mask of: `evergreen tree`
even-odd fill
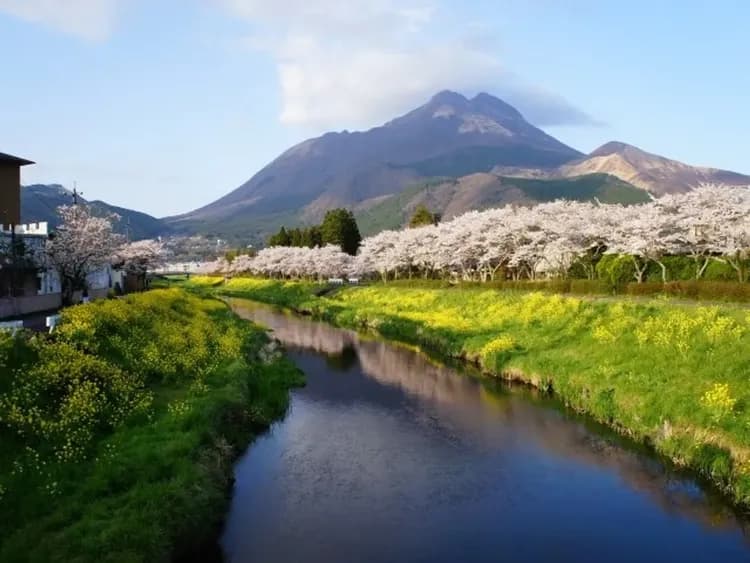
[[[302,246],[313,248],[317,246],[322,246],[322,238],[321,231],[319,226],[315,225],[307,228],[302,231]]]
[[[438,222],[437,215],[430,212],[426,206],[420,204],[416,209],[409,222],[409,227],[412,228],[423,226],[436,224]]]
[[[282,226],[277,234],[273,235],[269,238],[268,245],[271,246],[290,246],[290,239],[289,235],[284,226]]]
[[[359,247],[361,240],[361,236],[356,221],[352,212],[343,208],[327,211],[320,229],[323,244],[332,244],[340,246],[343,251],[351,255],[355,255]]]
[[[289,231],[289,240],[290,238],[289,246],[295,247],[299,247],[303,246],[302,239],[302,231],[298,228],[294,228]]]

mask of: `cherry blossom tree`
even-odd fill
[[[145,280],[147,272],[163,265],[165,249],[162,242],[155,240],[142,240],[125,244],[117,250],[112,262],[114,266],[139,279],[142,287],[145,287]]]
[[[124,240],[122,236],[113,232],[112,221],[119,217],[112,215],[101,217],[93,215],[88,207],[83,205],[60,206],[57,211],[61,218],[61,225],[51,234],[46,246],[46,264],[57,271],[61,282],[63,304],[71,305],[74,291],[87,292],[87,275],[110,264]]]
[[[209,266],[219,271],[247,272],[268,277],[318,279],[346,274],[378,277],[383,281],[416,275],[466,281],[494,280],[500,271],[514,279],[567,276],[573,263],[581,264],[588,279],[595,279],[597,262],[603,253],[627,255],[634,264],[636,281],[643,282],[649,265],[658,264],[663,282],[668,280],[667,256],[688,255],[696,261],[696,278],[701,278],[710,260],[723,260],[737,271],[739,280],[745,280],[743,264],[750,254],[750,187],[700,186],[685,194],[668,195],[643,204],[628,206],[591,202],[557,201],[530,206],[511,206],[483,211],[472,211],[438,224],[400,230],[384,231],[363,240],[356,257],[343,256],[334,248],[292,248],[280,246],[264,249],[254,257],[238,257],[232,265],[215,263]]]
[[[680,198],[681,220],[685,223],[686,239],[686,246],[690,255],[696,260],[696,277],[700,277],[707,267],[709,259],[713,258],[729,264],[737,273],[739,282],[746,281],[744,262],[750,254],[750,187],[741,187],[714,185],[704,185]]]

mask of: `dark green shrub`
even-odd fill
[[[667,256],[660,259],[667,269],[667,281],[673,281],[684,280],[686,281],[695,279],[695,272],[696,268],[695,261],[691,258],[687,256]],[[662,282],[662,270],[658,263],[651,262],[648,267],[646,275],[646,280],[650,282]]]
[[[737,275],[735,271],[728,263],[715,260],[711,260],[708,265],[705,271],[702,279],[708,281],[737,281]]]
[[[603,256],[596,267],[597,276],[601,280],[605,282],[610,290],[617,290],[635,279],[635,268],[631,258],[625,255],[616,255],[612,254]]]

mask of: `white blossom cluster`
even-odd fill
[[[631,256],[640,282],[650,262],[660,265],[666,281],[665,256],[684,255],[694,258],[696,278],[700,278],[711,259],[724,261],[740,272],[741,262],[750,255],[750,187],[703,185],[685,194],[668,195],[643,204],[631,206],[562,200],[530,206],[511,206],[483,211],[472,211],[440,224],[411,229],[385,231],[364,239],[356,257],[351,257],[332,246],[313,248],[272,247],[261,251],[254,257],[241,256],[231,264],[222,261],[206,265],[205,271],[246,272],[261,276],[292,278],[326,278],[347,275],[360,277],[379,276],[384,280],[414,275],[484,281],[494,279],[500,270],[516,279],[564,275],[575,260],[610,253]],[[594,275],[592,266],[588,275]]]
[[[350,273],[353,257],[346,253],[342,252],[338,246],[327,245],[322,247],[309,248],[305,247],[270,247],[259,251],[254,257],[243,255],[239,256],[230,263],[223,259],[203,265],[202,273],[249,273],[260,276],[277,278],[314,279],[322,280],[330,278],[344,276]]]
[[[163,264],[165,255],[164,246],[160,241],[154,240],[142,240],[133,242],[126,243],[117,250],[112,258],[113,265],[118,266],[130,273],[142,275],[157,268]]]

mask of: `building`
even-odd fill
[[[33,257],[43,251],[48,235],[48,226],[46,222],[21,225],[21,195],[20,168],[34,162],[0,152],[0,318],[55,308],[58,300],[50,292],[53,288],[46,280],[46,273],[40,271]]]
[[[57,310],[62,306],[62,291],[59,277],[56,271],[42,267],[39,257],[43,255],[49,235],[47,222],[21,224],[20,205],[21,193],[20,168],[33,162],[0,152],[0,319],[15,318],[42,312]],[[95,299],[104,297],[117,288],[127,288],[126,274],[110,265],[88,275],[87,280],[88,296]],[[78,291],[73,300],[79,301],[83,296]]]
[[[35,164],[31,161],[3,153],[0,153],[0,225],[4,225],[6,229],[20,224],[21,220],[20,191],[20,170],[22,166]]]

